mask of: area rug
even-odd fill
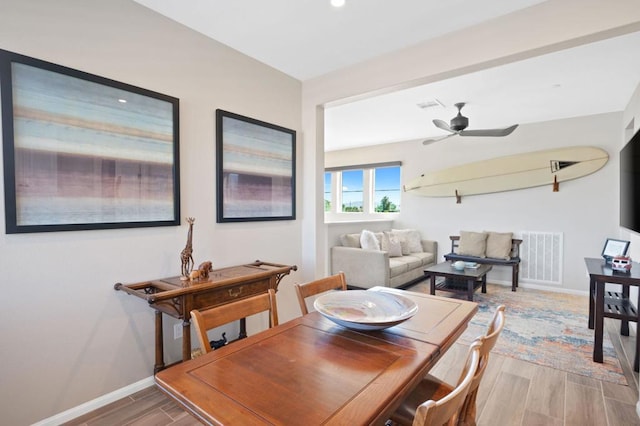
[[[458,342],[468,345],[476,337],[485,333],[497,306],[504,303],[506,320],[505,327],[493,352],[556,369],[622,385],[628,385],[612,343],[606,330],[603,337],[603,348],[604,362],[600,364],[592,361],[594,332],[588,328],[588,297],[582,296],[520,288],[515,292],[510,291],[510,287],[489,284],[486,295],[478,291],[474,296],[474,301],[479,304],[479,310]],[[408,289],[428,293],[429,289],[428,282],[422,282]],[[443,292],[437,295],[448,295]]]

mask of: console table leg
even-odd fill
[[[595,286],[595,281],[592,277],[590,280],[589,299],[589,307],[588,328],[590,329],[594,329],[594,308]]]
[[[621,329],[620,334],[624,336],[629,336],[629,321],[625,319],[621,320]],[[622,295],[623,299],[628,301],[629,299],[629,286],[627,285],[622,285]]]
[[[595,319],[594,343],[593,360],[594,362],[603,363],[603,325],[604,317],[603,319],[604,309],[604,292],[605,282],[596,282]]]
[[[155,357],[154,374],[161,370],[165,368],[163,357],[163,338],[162,311],[156,311],[155,314]]]

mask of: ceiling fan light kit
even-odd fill
[[[469,119],[461,114],[461,110],[465,105],[465,103],[456,103],[455,106],[458,110],[458,114],[450,120],[450,124],[447,124],[444,120],[434,119],[433,124],[437,127],[450,133],[449,135],[427,139],[422,142],[425,145],[457,135],[462,136],[489,137],[503,137],[512,133],[518,126],[517,124],[501,129],[488,129],[466,130],[469,124]]]

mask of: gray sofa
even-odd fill
[[[331,248],[331,273],[344,272],[348,287],[367,288],[378,286],[401,288],[418,281],[424,277],[423,270],[427,267],[435,264],[437,259],[437,242],[419,238],[420,253],[415,247],[409,254],[403,245],[403,254],[399,256],[397,252],[362,248],[360,244],[360,234],[342,234],[340,238],[340,244]],[[384,233],[376,233],[377,238],[381,238]]]

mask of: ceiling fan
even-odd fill
[[[451,120],[449,126],[445,121],[438,119],[434,119],[433,122],[435,126],[450,133],[449,135],[424,140],[423,143],[425,145],[448,138],[455,135],[464,136],[489,137],[503,137],[512,133],[518,126],[518,124],[501,129],[490,129],[464,130],[468,127],[469,119],[461,114],[461,110],[465,105],[465,103],[456,103],[455,106],[458,110],[458,115]]]

